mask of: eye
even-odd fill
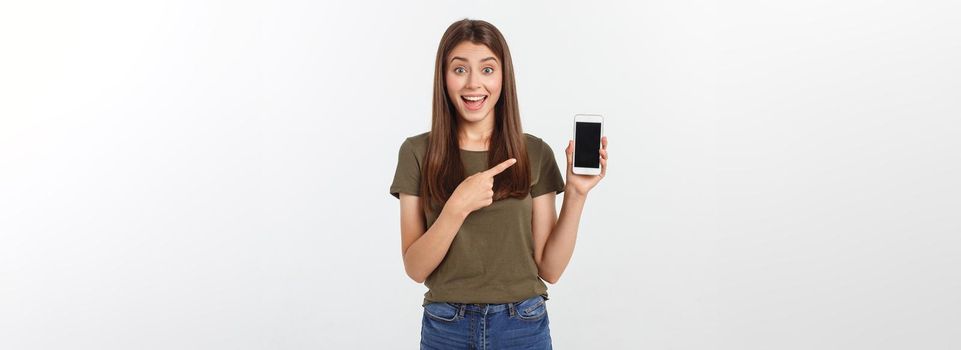
[[[483,70],[484,73],[486,74],[490,74],[494,72],[494,69],[491,67],[485,67]]]
[[[463,67],[456,67],[454,70],[454,72],[458,74],[462,74],[466,72],[466,69]]]

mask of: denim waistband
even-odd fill
[[[447,304],[458,309],[459,314],[463,315],[465,312],[469,312],[483,314],[491,314],[500,312],[509,311],[513,315],[516,306],[528,300],[536,298],[542,298],[542,295],[536,295],[530,298],[516,302],[499,304],[468,303],[456,303],[448,302]]]

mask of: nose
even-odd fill
[[[467,89],[471,89],[478,88],[481,86],[479,84],[480,80],[478,75],[473,71],[468,74],[468,76],[467,81],[465,86]]]

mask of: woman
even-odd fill
[[[487,348],[494,349],[526,348],[551,349],[551,341],[546,307],[547,289],[543,282],[556,283],[572,257],[580,217],[588,192],[605,176],[607,156],[607,138],[602,139],[600,176],[574,175],[572,169],[573,141],[567,145],[567,182],[562,178],[552,150],[542,139],[522,132],[519,115],[511,56],[505,39],[495,27],[484,21],[466,19],[452,24],[442,36],[436,57],[431,131],[407,138],[400,148],[398,162],[390,193],[400,199],[401,213],[402,255],[407,274],[418,283],[423,282],[429,289],[423,302],[421,349]],[[560,219],[555,210],[555,194],[565,192]]]

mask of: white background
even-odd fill
[[[524,131],[546,139],[561,164],[574,113],[603,113],[610,142],[610,173],[587,199],[574,258],[558,284],[549,286],[552,335],[557,349],[961,349],[961,146],[961,6],[951,1],[817,1],[430,2],[122,1],[4,1],[0,7],[0,349],[415,349],[419,338],[423,287],[405,277],[400,254],[398,201],[388,194],[401,142],[429,128],[433,62],[440,36],[451,22],[466,17],[489,20],[505,34],[513,53]]]

